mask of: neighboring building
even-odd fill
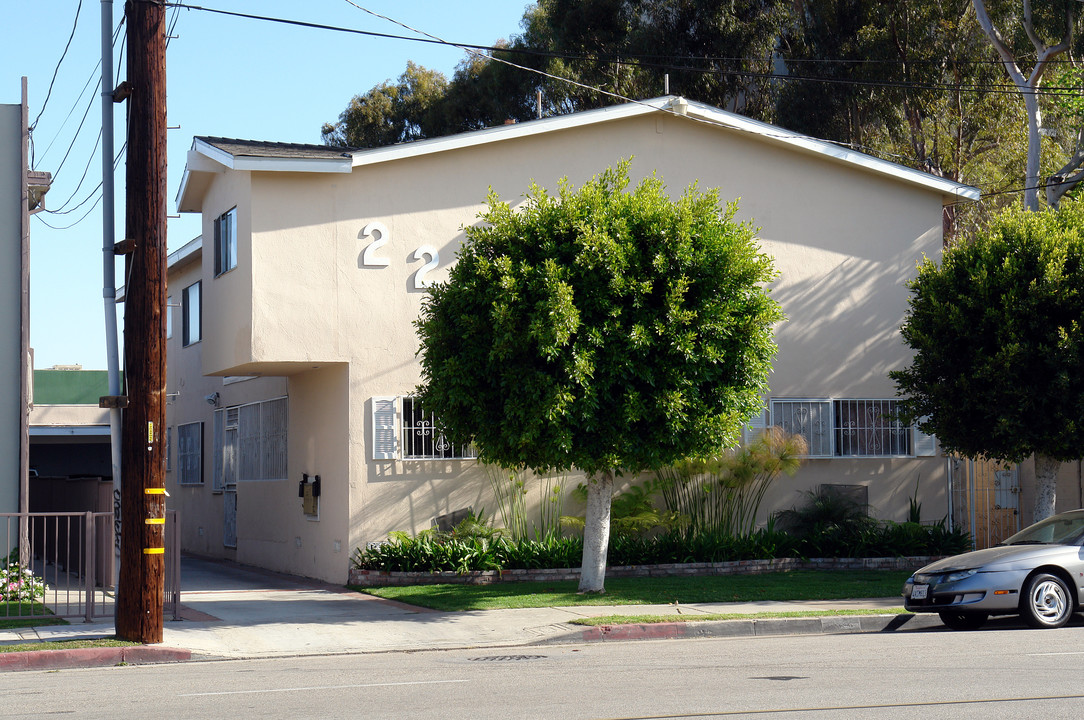
[[[0,337],[4,338],[0,346],[0,512],[15,512],[19,511],[20,441],[25,426],[22,421],[23,374],[21,360],[22,312],[21,281],[23,233],[22,208],[25,171],[22,156],[22,133],[23,117],[21,105],[0,105]]]
[[[79,366],[55,367],[33,371],[33,387],[29,434],[30,482],[30,511],[35,512],[110,512],[114,508],[108,410],[99,408],[99,397],[109,394],[107,371],[84,370]]]
[[[183,549],[342,583],[353,548],[384,539],[390,530],[418,531],[441,516],[467,507],[497,509],[483,474],[461,448],[442,446],[409,400],[419,378],[415,321],[428,283],[443,279],[464,235],[461,228],[474,222],[490,187],[508,201],[523,196],[531,179],[552,190],[565,175],[576,185],[630,155],[634,181],[657,171],[675,196],[693,182],[720,189],[722,199],[740,198],[738,218],[753,220],[781,275],[772,290],[789,318],[777,330],[778,353],[765,402],[766,420],[807,436],[811,457],[795,478],[781,480],[767,497],[761,513],[801,503],[801,492],[826,484],[857,486],[877,517],[906,520],[909,499],[918,493],[925,516],[938,520],[949,511],[948,463],[931,438],[885,419],[894,407],[894,387],[886,374],[910,359],[898,333],[917,260],[941,253],[943,206],[978,198],[978,190],[684,99],[661,99],[366,151],[196,137],[178,197],[179,211],[203,213],[203,235],[169,258],[170,331],[168,372],[171,506],[181,511]]]
[[[50,182],[49,173],[29,172],[27,157],[28,130],[26,78],[22,78],[21,104],[0,104],[0,513],[18,512],[27,508],[29,381],[30,356],[29,339],[29,216],[41,207]]]

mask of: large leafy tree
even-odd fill
[[[482,461],[540,471],[577,468],[589,477],[581,592],[603,592],[614,476],[664,466],[684,457],[712,454],[736,438],[742,424],[760,410],[774,348],[772,329],[782,313],[763,285],[774,276],[770,259],[759,251],[751,225],[733,221],[736,204],[722,210],[716,192],[689,188],[677,201],[669,198],[661,181],[653,176],[629,191],[628,161],[576,188],[564,180],[555,196],[532,184],[525,203],[516,210],[491,193],[480,225],[470,227],[448,281],[431,288],[418,321],[423,384],[416,391],[423,406],[437,416],[452,442],[474,442]]]
[[[395,83],[387,82],[381,83],[362,95],[355,96],[341,114],[338,123],[324,125],[322,129],[323,140],[328,145],[359,147],[378,147],[438,135],[444,124],[440,106],[449,84],[444,75],[408,61],[407,67]]]
[[[946,449],[971,457],[988,457],[1019,462],[1034,454],[1036,471],[1035,521],[1054,513],[1056,473],[1059,463],[1084,456],[1084,205],[1068,201],[1059,209],[1028,213],[1021,209],[1009,209],[966,243],[959,243],[946,250],[940,265],[925,259],[911,285],[912,297],[902,336],[915,353],[910,367],[891,373],[901,397],[901,409],[926,432],[935,434]]]
[[[979,24],[971,0],[883,0],[800,0],[801,11],[780,38],[780,51],[789,76],[778,93],[776,121],[789,128],[842,143],[947,178],[994,190],[1017,187],[1026,147],[1022,109],[1004,87],[1004,73]],[[973,209],[965,208],[968,218],[955,218],[955,208],[946,208],[951,220],[965,220],[963,227],[974,226],[977,214],[988,214],[1011,198],[994,195],[991,201]]]
[[[404,117],[396,98],[403,94],[404,80],[421,73],[430,75],[434,72],[411,64],[397,84],[386,83],[352,100],[337,123],[324,125],[324,142],[360,146],[438,136],[537,117],[537,92],[542,94],[543,113],[547,116],[601,107],[622,102],[622,96],[639,99],[663,95],[665,74],[669,74],[671,92],[720,106],[740,105],[744,112],[766,119],[771,107],[770,86],[764,75],[771,72],[776,39],[789,14],[790,0],[733,0],[724,4],[713,0],[541,0],[525,10],[522,33],[499,43],[491,54],[469,53],[445,87],[430,83],[438,92],[416,118]],[[396,130],[407,120],[415,121],[410,135]]]

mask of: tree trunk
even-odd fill
[[[1041,142],[1040,130],[1041,124],[1041,113],[1034,88],[1019,88],[1023,98],[1027,116],[1028,144],[1026,163],[1026,169],[1025,188],[1023,196],[1023,203],[1026,210],[1033,211],[1039,211],[1039,189],[1043,186],[1040,177],[1040,164]]]
[[[1044,455],[1036,454],[1034,459],[1035,469],[1035,501],[1033,522],[1039,522],[1055,513],[1056,489],[1056,475],[1061,463],[1054,459]]]
[[[611,503],[614,481],[613,471],[608,469],[589,481],[584,533],[584,542],[580,584],[578,589],[579,593],[603,593],[610,528]]]

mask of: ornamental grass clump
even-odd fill
[[[781,428],[771,427],[751,442],[739,448],[727,450],[713,457],[682,460],[658,471],[659,488],[667,509],[683,519],[682,534],[685,538],[750,535],[756,529],[757,517],[764,495],[781,473],[794,476],[807,449],[805,439],[799,435],[785,433]]]

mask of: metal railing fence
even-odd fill
[[[0,513],[0,619],[79,618],[87,622],[113,617],[115,604],[114,570],[116,561],[114,547],[114,518],[111,512],[44,512],[40,513]],[[180,589],[180,561],[179,530],[176,511],[167,511],[165,535],[165,590],[163,600],[163,614],[177,618]]]

